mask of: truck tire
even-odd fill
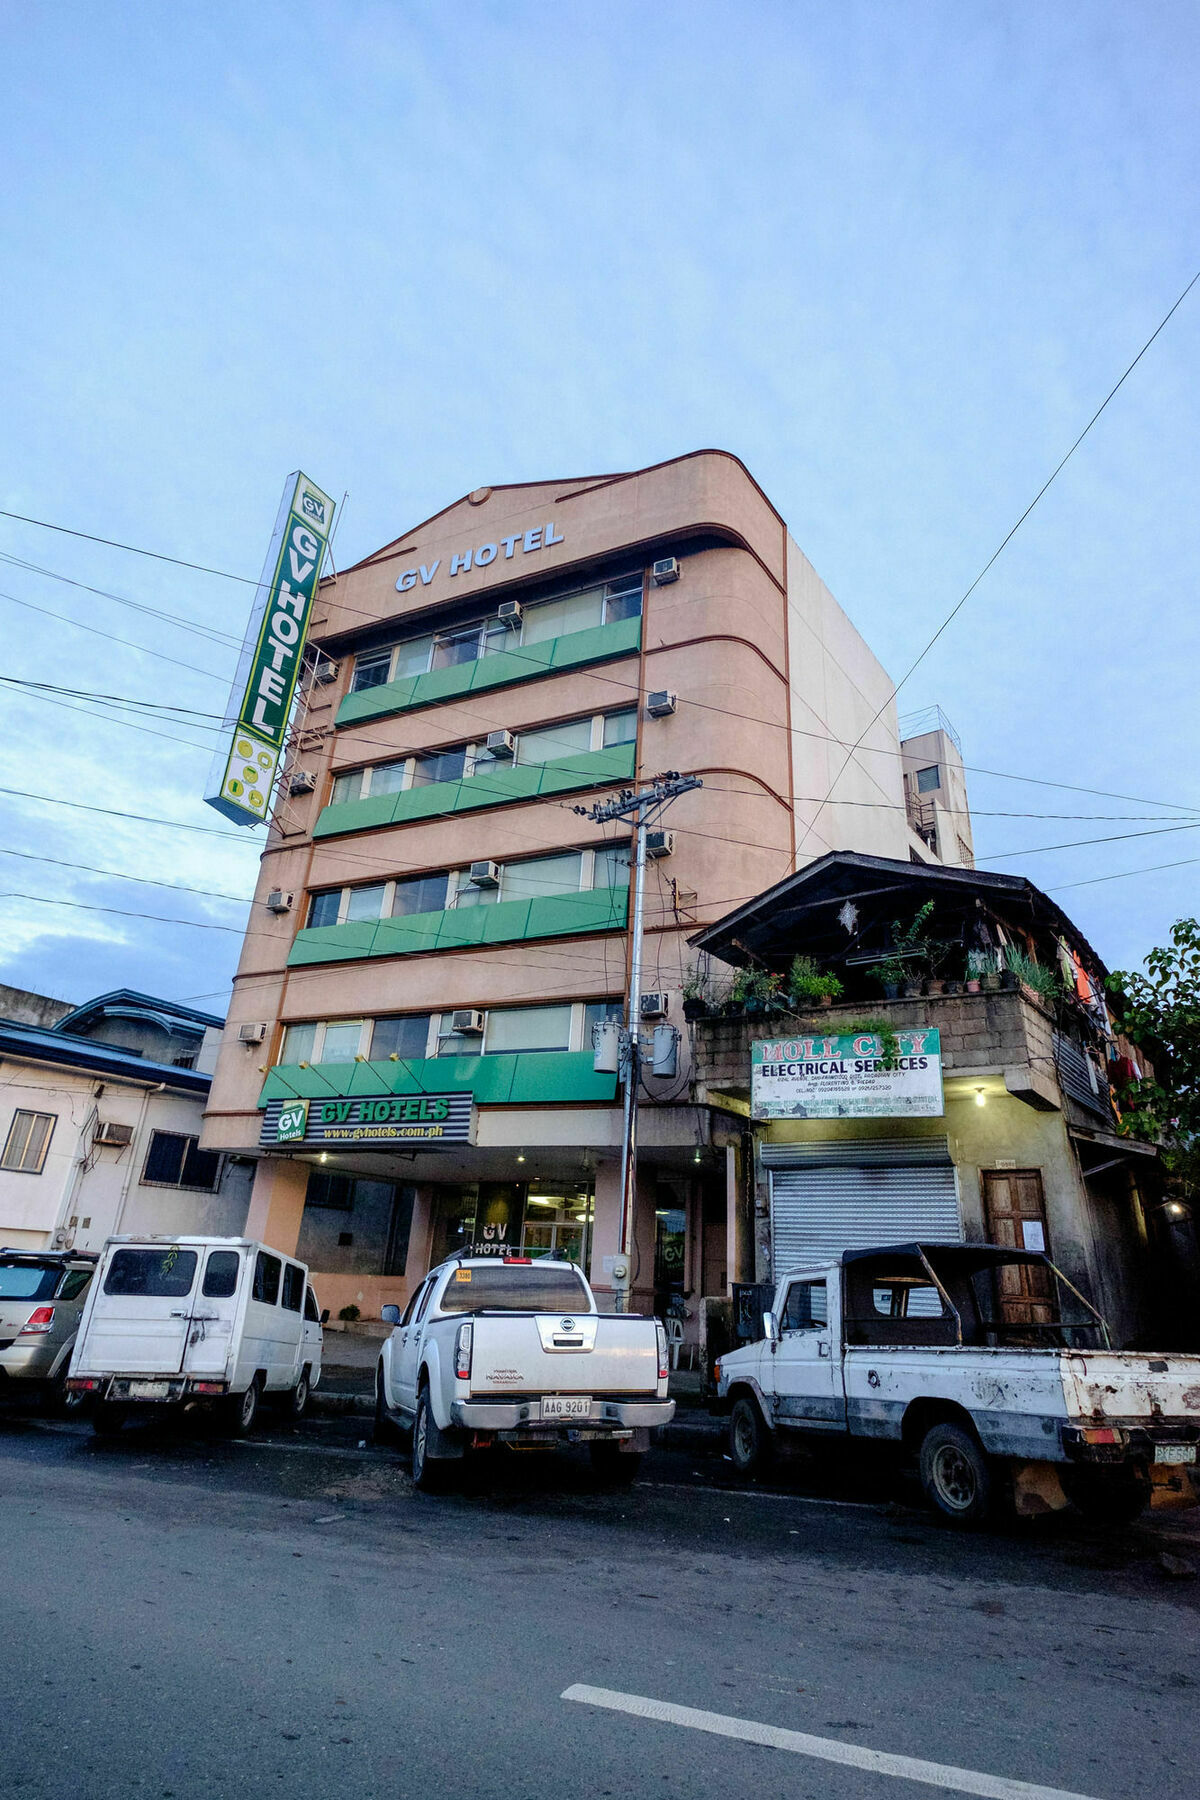
[[[126,1421],[126,1410],[113,1402],[99,1401],[93,1405],[91,1420],[92,1430],[96,1435],[104,1437],[115,1436],[121,1431]]]
[[[756,1402],[744,1394],[734,1402],[729,1423],[730,1458],[737,1473],[745,1479],[763,1473],[770,1461],[771,1443],[768,1427]]]
[[[224,1404],[226,1432],[229,1436],[244,1437],[251,1431],[257,1418],[260,1394],[257,1375],[243,1394],[231,1396]]]
[[[289,1417],[295,1420],[301,1419],[307,1411],[311,1391],[309,1370],[306,1366],[301,1372],[296,1383],[287,1396],[287,1410]]]
[[[603,1485],[613,1487],[627,1487],[632,1485],[641,1470],[643,1459],[642,1454],[634,1451],[622,1451],[618,1444],[598,1441],[590,1445],[590,1460],[593,1473]]]
[[[1139,1517],[1149,1502],[1151,1495],[1151,1484],[1147,1471],[1136,1464],[1115,1468],[1073,1468],[1064,1483],[1068,1499],[1089,1522],[1108,1525],[1129,1525]]]
[[[992,1507],[995,1485],[991,1465],[979,1442],[970,1431],[955,1423],[945,1421],[935,1425],[926,1433],[920,1448],[919,1463],[921,1483],[927,1498],[947,1521],[960,1526],[979,1524],[987,1517]]]
[[[430,1440],[436,1428],[427,1385],[419,1391],[412,1433],[412,1460],[411,1465],[413,1485],[422,1493],[443,1493],[448,1485],[450,1469],[447,1460],[434,1458],[428,1454]]]

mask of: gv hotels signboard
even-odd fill
[[[752,1116],[756,1119],[831,1119],[849,1117],[925,1118],[944,1115],[940,1032],[932,1028],[896,1031],[897,1051],[888,1059],[882,1037],[872,1033],[831,1036],[810,1036],[754,1042],[752,1046],[751,1088]]]
[[[310,614],[332,528],[335,503],[304,475],[295,471],[287,480],[223,722],[231,737],[215,756],[205,797],[207,803],[238,825],[252,825],[266,819],[271,789],[282,753]]]
[[[298,1098],[268,1102],[259,1135],[261,1147],[326,1148],[335,1146],[348,1149],[429,1148],[469,1143],[473,1140],[473,1096],[470,1091],[439,1094],[353,1098],[338,1096],[315,1099]]]

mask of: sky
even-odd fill
[[[644,466],[707,445],[739,454],[889,672],[897,681],[969,586],[1200,265],[1200,12],[1180,4],[746,3],[548,3],[88,4],[0,0],[0,319],[0,508],[243,576],[224,580],[0,517],[0,670],[8,728],[0,739],[0,982],[77,1001],[121,985],[224,1010],[260,849],[201,802],[208,762],[285,475],[298,466],[346,503],[335,549],[343,567],[475,487]],[[901,713],[940,703],[964,742],[979,865],[1028,876],[1056,897],[1111,967],[1134,967],[1198,901],[1200,780],[1193,744],[1200,651],[1197,407],[1198,285],[901,693]],[[82,691],[181,709],[152,716],[78,699]]]

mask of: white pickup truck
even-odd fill
[[[574,1264],[549,1259],[457,1257],[433,1269],[404,1309],[385,1305],[380,1316],[394,1327],[382,1348],[376,1374],[376,1435],[383,1440],[395,1426],[411,1431],[413,1480],[423,1490],[445,1485],[455,1462],[469,1452],[501,1444],[527,1448],[587,1442],[596,1471],[615,1483],[634,1479],[653,1428],[670,1422],[675,1403],[667,1397],[668,1367],[666,1333],[658,1320],[629,1314],[600,1314],[586,1279]]]
[[[840,1259],[790,1271],[778,1284],[772,1310],[763,1315],[764,1338],[722,1356],[717,1367],[717,1396],[730,1413],[730,1453],[737,1471],[747,1476],[775,1450],[852,1439],[900,1447],[917,1460],[925,1494],[946,1519],[965,1524],[978,1522],[1004,1499],[1026,1516],[1074,1504],[1092,1518],[1128,1523],[1147,1505],[1190,1505],[1200,1432],[1200,1356],[1111,1351],[1102,1318],[1044,1255],[992,1246],[911,1244],[845,1252]]]

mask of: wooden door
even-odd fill
[[[1050,1251],[1041,1171],[1035,1169],[1014,1171],[982,1171],[985,1212],[989,1241],[1006,1248]],[[1055,1321],[1050,1272],[1042,1266],[1017,1264],[997,1270],[998,1292],[1002,1320],[1006,1325],[1047,1324]]]

